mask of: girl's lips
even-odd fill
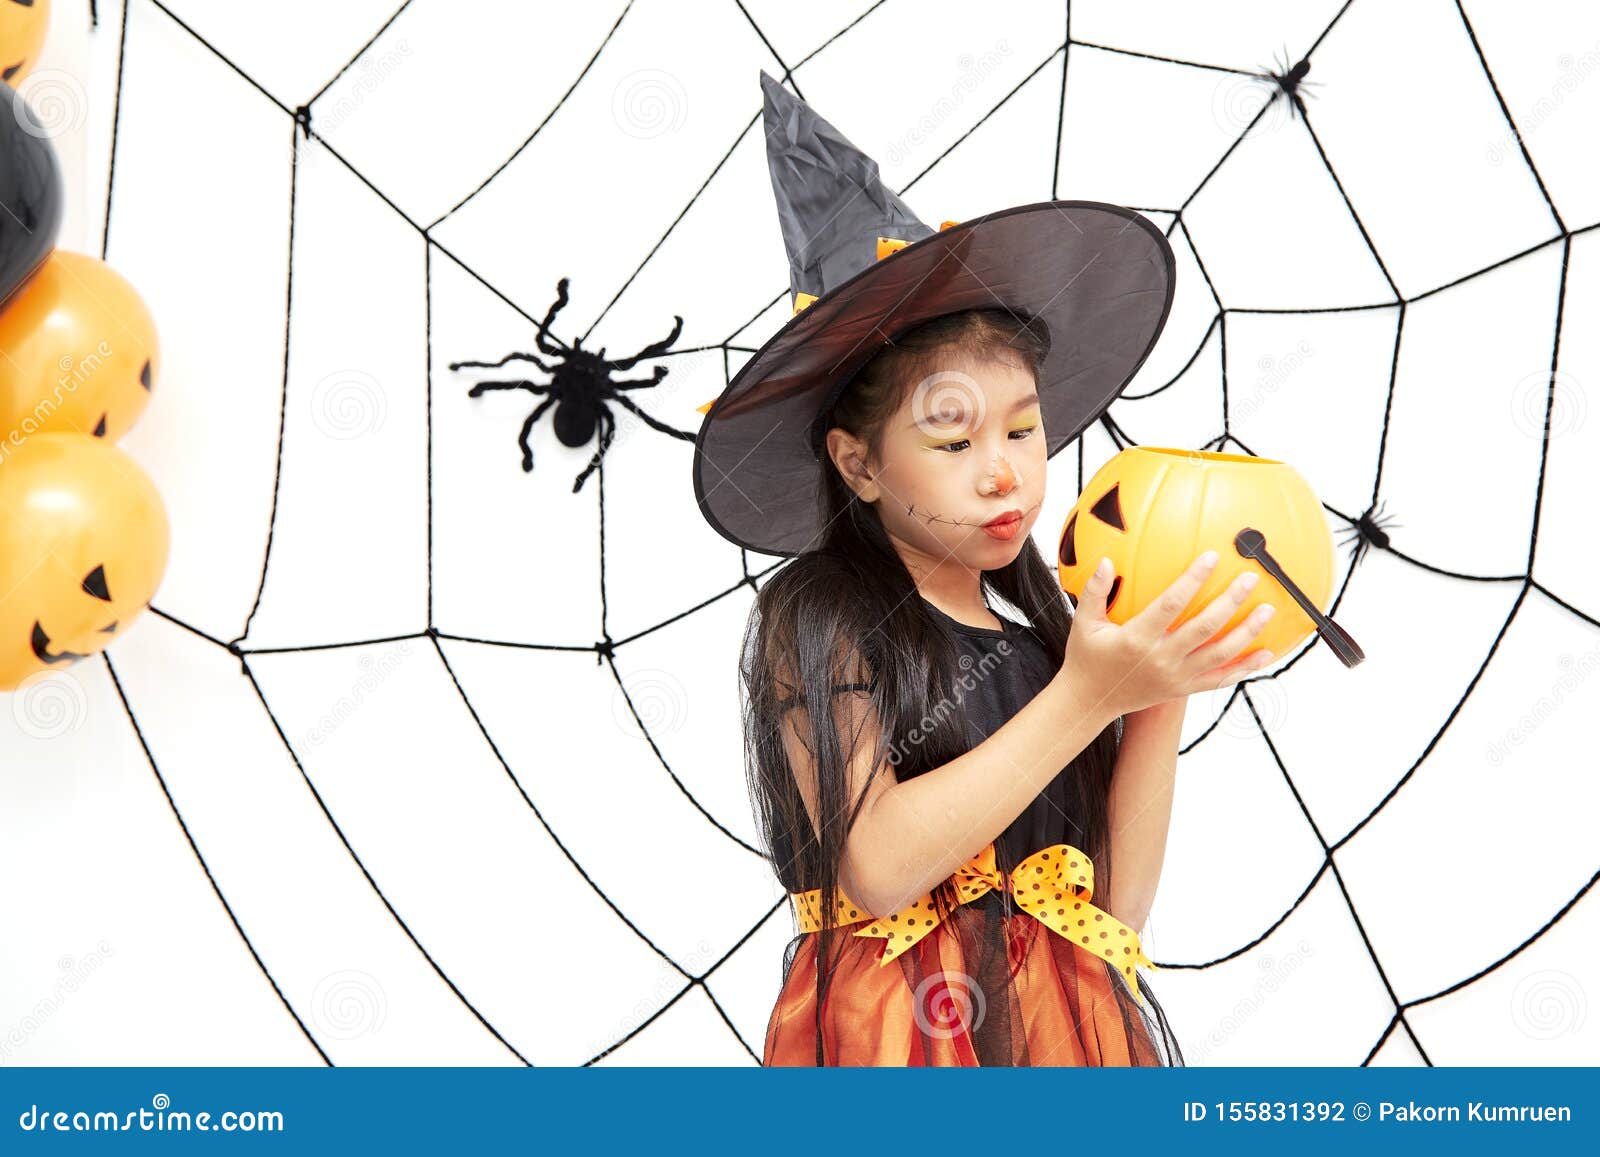
[[[983,532],[1000,541],[1008,541],[1015,537],[1022,527],[1023,517],[1021,512],[1013,510],[1000,515],[981,526]]]

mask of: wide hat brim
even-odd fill
[[[930,319],[961,310],[1003,308],[1043,323],[1052,340],[1038,380],[1048,451],[1052,456],[1104,413],[1142,365],[1166,322],[1175,289],[1175,262],[1171,246],[1156,225],[1134,210],[1096,201],[1057,200],[1013,207],[949,226],[870,265],[799,312],[750,359],[712,405],[697,435],[693,469],[696,498],[705,517],[722,536],[751,551],[788,557],[818,544],[823,527],[819,493],[821,469],[813,426],[866,361],[900,334]]]

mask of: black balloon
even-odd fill
[[[55,151],[21,96],[7,84],[0,84],[0,303],[7,299],[37,268],[55,247],[62,215],[63,184]]]

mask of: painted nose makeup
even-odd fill
[[[1015,488],[1021,482],[1014,468],[1004,457],[997,455],[992,463],[984,485],[984,492],[1003,496]]]

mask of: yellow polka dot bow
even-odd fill
[[[1082,950],[1119,968],[1136,999],[1143,1004],[1134,969],[1157,967],[1144,953],[1136,932],[1090,902],[1093,891],[1093,864],[1085,852],[1061,842],[1035,852],[1020,862],[1010,874],[1009,889],[1021,909]],[[840,890],[838,927],[864,924],[852,935],[885,939],[879,965],[885,965],[929,934],[941,919],[931,891],[886,918],[874,918]],[[949,879],[959,903],[970,903],[992,890],[1005,890],[1009,884],[997,867],[992,842],[957,868]],[[802,933],[820,930],[821,889],[791,894]]]

